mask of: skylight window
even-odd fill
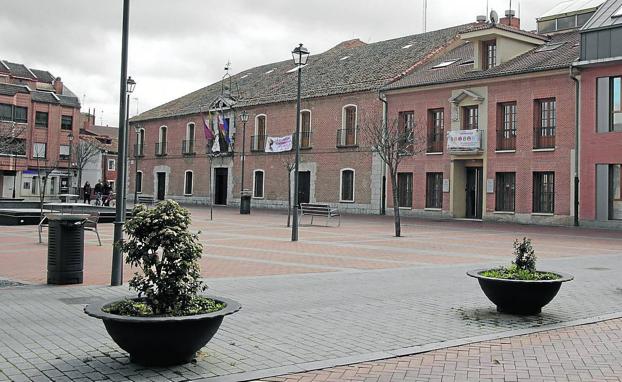
[[[551,51],[556,49],[565,44],[563,43],[555,43],[551,44],[547,44],[543,45],[537,49],[536,50],[535,52],[542,52]]]
[[[449,61],[444,61],[432,67],[432,69],[435,69],[444,68],[454,63],[459,60],[447,60]]]
[[[245,74],[239,78],[242,79],[246,78],[252,73],[246,73],[248,74]]]
[[[347,59],[351,56],[345,56],[339,59],[342,61]]]
[[[267,70],[269,71],[265,72],[265,74],[269,74],[275,71],[273,70],[275,69],[270,69],[272,70]]]
[[[612,16],[613,18],[618,17],[622,17],[622,5]]]
[[[460,66],[474,64],[474,60],[469,60],[461,62],[458,65]]]
[[[411,47],[412,47],[413,44],[408,44],[404,46],[403,45],[402,49],[407,49]]]
[[[298,66],[295,67],[287,71],[287,73],[292,73],[297,71],[298,70]],[[300,67],[303,68],[307,65],[303,65],[303,66]],[[274,70],[270,71],[271,72]]]

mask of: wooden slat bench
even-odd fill
[[[302,216],[306,215],[311,216],[311,226],[313,223],[313,219],[315,216],[324,217],[326,218],[326,226],[328,226],[329,220],[334,217],[338,217],[339,221],[338,226],[340,226],[340,214],[338,209],[330,206],[326,204],[321,204],[301,203],[300,208],[300,212],[299,221],[302,221]]]
[[[138,194],[137,199],[138,204],[154,205],[154,198],[152,195],[148,195]]]

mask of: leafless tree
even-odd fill
[[[292,197],[292,183],[291,181],[292,173],[295,167],[295,159],[293,151],[288,152],[283,152],[280,158],[283,166],[286,170],[288,175],[288,208],[287,227],[291,226]]]
[[[397,178],[399,166],[404,159],[415,155],[425,150],[425,136],[417,131],[415,124],[413,120],[407,123],[397,118],[389,121],[385,121],[376,117],[364,118],[361,128],[364,144],[370,148],[372,153],[376,154],[386,166],[391,180],[394,215],[395,234],[396,238],[401,236],[401,226],[399,206],[399,191]]]
[[[80,138],[77,142],[73,144],[72,150],[73,152],[72,157],[75,161],[76,166],[76,170],[78,174],[78,191],[82,185],[82,177],[83,171],[87,164],[105,148],[97,139]],[[106,171],[105,167],[102,171]],[[107,164],[103,165],[107,167]]]
[[[45,150],[40,147],[35,145],[34,150],[34,156],[36,160],[37,172],[37,185],[39,197],[40,205],[40,220],[44,219],[43,218],[43,203],[44,205],[47,189],[47,185],[49,180],[49,176],[58,168],[58,162],[51,162],[46,159],[46,153],[37,151],[38,150]]]
[[[24,153],[25,149],[24,140],[19,138],[24,131],[27,125],[21,124],[17,124],[13,122],[0,122],[0,153],[7,154],[17,154]]]

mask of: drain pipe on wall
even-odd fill
[[[386,188],[387,183],[386,178],[386,163],[383,162],[382,171],[381,197],[380,206],[380,214],[385,216],[386,212]],[[379,92],[378,96],[379,100],[383,103],[382,118],[382,122],[384,127],[386,128],[388,119],[388,103],[385,93]]]
[[[580,69],[571,64],[570,69],[570,77],[575,83],[575,144],[574,167],[574,226],[579,226],[579,157],[580,117],[580,81],[577,77],[580,73]]]

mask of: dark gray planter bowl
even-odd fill
[[[522,315],[532,315],[540,313],[542,308],[550,302],[557,294],[563,282],[571,281],[574,277],[570,275],[557,272],[551,272],[560,276],[560,279],[550,280],[518,280],[500,279],[482,276],[481,273],[490,269],[479,269],[467,272],[468,276],[478,279],[481,288],[490,301],[492,301],[497,307],[497,312]]]
[[[232,314],[241,309],[241,305],[233,300],[212,296],[204,296],[226,304],[224,308],[216,312],[189,316],[171,317],[134,317],[117,315],[104,312],[102,308],[120,299],[116,299],[87,305],[83,311],[90,316],[102,319],[109,334],[120,347],[129,353],[131,362],[147,366],[171,366],[190,362],[198,351],[214,336],[222,322],[224,316]]]

